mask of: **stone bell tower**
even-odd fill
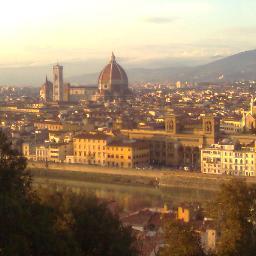
[[[180,130],[180,124],[178,116],[174,114],[172,110],[167,110],[167,112],[165,118],[165,131],[171,134],[177,134]]]
[[[64,91],[63,73],[63,66],[61,66],[58,64],[53,66],[53,101],[59,101],[59,102],[63,101]]]
[[[218,139],[219,131],[219,123],[217,119],[212,115],[206,115],[208,116],[204,116],[202,122],[203,120],[203,133],[205,136],[206,140],[206,144],[212,144],[216,143],[217,139]]]

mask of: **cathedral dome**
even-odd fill
[[[112,52],[112,56],[110,61],[105,67],[102,71],[99,76],[98,83],[101,94],[108,94],[114,96],[123,96],[128,89],[128,78],[125,71],[124,70],[116,61],[114,54]]]

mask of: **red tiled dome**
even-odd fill
[[[128,91],[128,79],[126,73],[122,67],[116,62],[114,54],[113,53],[110,61],[109,64],[107,64],[100,74],[99,77],[98,81],[99,89],[101,92],[107,92],[114,95],[115,94],[123,94],[127,89]]]

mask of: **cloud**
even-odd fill
[[[163,17],[157,16],[153,16],[151,17],[146,17],[142,20],[146,21],[144,22],[159,24],[173,23],[174,22],[179,18],[175,17]]]
[[[225,29],[224,32],[236,35],[256,35],[256,26],[241,26],[239,27],[230,27]]]
[[[218,55],[210,56],[211,59],[219,59],[224,58],[230,55],[226,55],[222,54],[224,55],[220,54],[216,54]]]

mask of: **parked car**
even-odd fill
[[[184,169],[184,171],[190,171],[190,168],[187,166],[185,166]]]

